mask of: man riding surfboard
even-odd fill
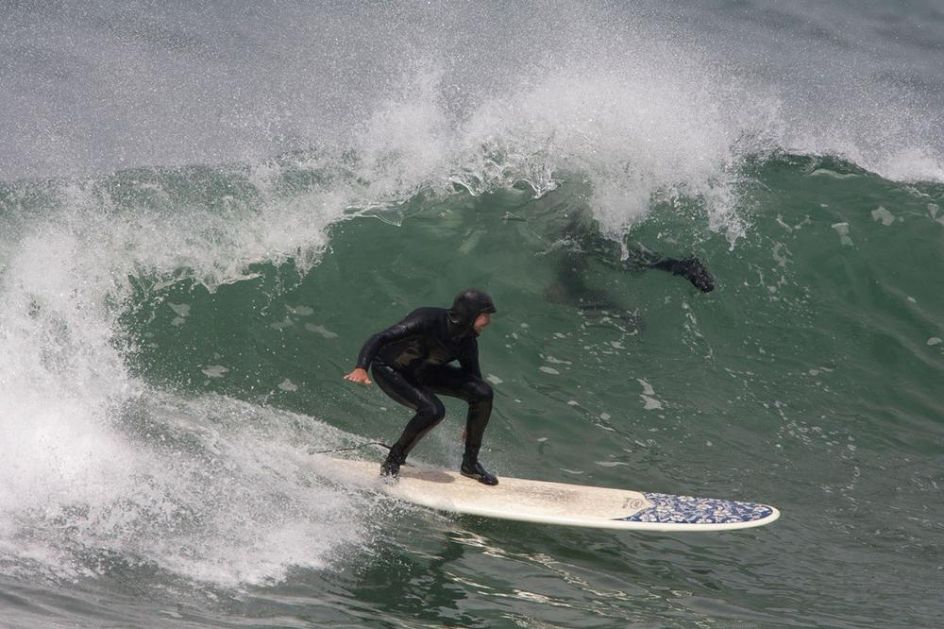
[[[493,394],[491,386],[483,380],[479,366],[477,338],[490,322],[490,315],[497,311],[488,293],[475,289],[467,289],[456,296],[451,308],[421,307],[408,314],[403,320],[370,337],[360,351],[355,368],[344,379],[369,386],[368,368],[382,390],[397,402],[416,411],[381,466],[381,475],[396,478],[408,454],[423,437],[445,417],[445,407],[436,394],[460,398],[468,403],[464,454],[460,470],[463,475],[488,485],[497,485],[498,478],[486,470],[478,460],[484,432],[491,414]],[[449,364],[458,360],[459,366]]]

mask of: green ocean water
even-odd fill
[[[745,166],[740,239],[709,229],[702,199],[675,196],[629,232],[625,242],[678,257],[696,255],[712,269],[717,289],[706,295],[666,272],[622,270],[619,244],[606,240],[588,214],[588,185],[577,176],[559,175],[557,188],[540,195],[524,184],[474,195],[464,188],[422,193],[385,210],[354,210],[328,227],[322,248],[250,263],[231,281],[209,285],[184,265],[169,272],[139,269],[102,307],[115,318],[106,340],[126,365],[117,404],[93,432],[62,433],[39,420],[38,444],[83,456],[114,458],[103,470],[56,461],[34,488],[56,504],[32,504],[22,495],[3,546],[9,626],[121,623],[403,626],[933,626],[940,616],[942,409],[939,392],[944,364],[941,186],[893,183],[834,159],[778,156]],[[444,305],[466,285],[490,290],[500,311],[480,340],[483,372],[496,388],[496,404],[483,457],[499,475],[768,502],[782,509],[782,520],[764,529],[716,534],[629,534],[492,521],[417,510],[335,483],[311,463],[312,452],[395,438],[410,415],[379,392],[342,381],[365,337],[420,305]],[[260,192],[237,170],[128,171],[90,185],[85,194],[101,200],[108,190],[112,218],[163,212],[140,195],[159,186],[174,207],[190,207],[193,215],[254,214]],[[70,330],[84,317],[80,308],[46,319],[42,361],[55,372],[92,374],[70,390],[81,402],[98,384],[102,364],[80,366],[87,351]],[[462,403],[447,400],[448,419],[422,442],[413,457],[448,467],[459,464]],[[49,205],[45,183],[3,190],[4,206]],[[275,196],[290,205],[313,185],[289,172]],[[38,293],[27,316],[40,322],[55,305]],[[368,446],[359,456],[381,457]]]
[[[944,15],[935,2],[543,2],[506,4],[114,3],[6,3],[0,6],[0,540],[0,627],[938,627],[944,614],[942,464],[944,460],[944,118]],[[497,521],[425,511],[343,483],[325,465],[323,452],[379,459],[411,415],[377,390],[344,382],[364,339],[420,306],[447,306],[460,289],[489,290],[499,310],[480,340],[481,365],[497,396],[481,459],[499,475],[769,503],[783,513],[770,527],[713,534],[622,533]],[[431,465],[458,466],[465,408],[446,398],[447,418],[411,455]],[[703,294],[682,278],[630,264],[640,251],[702,260],[715,277],[715,290]]]

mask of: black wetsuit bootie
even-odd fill
[[[401,448],[395,444],[391,449],[389,454],[381,465],[380,474],[383,477],[391,477],[395,479],[399,478],[399,473],[400,467],[405,461],[406,456]]]
[[[486,470],[478,461],[478,454],[479,448],[466,448],[460,470],[462,475],[476,480],[487,485],[493,486],[498,484],[498,478]]]

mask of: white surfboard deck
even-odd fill
[[[705,498],[699,498],[580,485],[528,480],[501,476],[497,486],[488,486],[463,476],[456,471],[408,464],[401,467],[399,480],[393,481],[379,477],[379,462],[331,458],[324,461],[326,470],[330,469],[333,479],[341,478],[365,487],[378,490],[402,500],[435,510],[518,521],[596,528],[650,531],[717,531],[750,528],[768,524],[778,519],[780,514],[776,508],[763,504]]]

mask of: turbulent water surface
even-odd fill
[[[933,627],[944,617],[944,474],[944,10],[937,2],[754,2],[453,4],[3,3],[0,19],[0,627],[142,626]],[[420,305],[444,305],[468,285],[489,290],[499,311],[480,340],[482,369],[497,394],[482,460],[499,475],[768,502],[784,512],[770,527],[719,534],[630,534],[493,521],[416,509],[334,479],[315,453],[394,438],[410,415],[377,390],[343,382],[365,337]],[[704,260],[716,279],[715,291],[702,294],[683,278],[625,264],[640,250]],[[448,418],[413,454],[429,464],[458,465],[464,408],[447,400]]]

